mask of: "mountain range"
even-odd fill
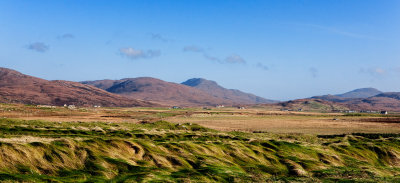
[[[190,79],[180,84],[149,77],[129,78],[117,80],[103,80],[76,82],[60,80],[51,81],[23,74],[14,70],[4,68],[0,68],[0,102],[5,103],[15,103],[34,104],[55,105],[59,106],[63,105],[92,106],[94,105],[126,107],[141,106],[151,107],[156,106],[207,106],[224,105],[231,106],[248,105],[267,104],[274,109],[296,108],[315,109],[319,107],[329,110],[375,110],[400,111],[400,92],[383,92],[373,88],[362,88],[341,94],[316,96],[310,98],[281,102],[267,99],[248,93],[233,89],[227,89],[219,85],[214,81],[198,78]]]
[[[156,106],[156,104],[145,101],[126,98],[119,95],[113,94],[92,86],[83,84],[76,82],[66,81],[60,80],[50,81],[26,75],[11,69],[4,68],[0,68],[0,102],[7,103],[43,104],[60,106],[65,104],[69,105],[86,106],[100,105],[101,106],[119,106],[123,107],[134,106]]]
[[[108,80],[86,81],[80,83],[94,86],[112,93],[118,94],[133,99],[139,99],[158,103],[166,105],[193,106],[204,106],[227,105],[244,105],[248,104],[271,103],[276,101],[270,100],[237,90],[228,89],[224,88],[213,81],[197,78],[187,80],[181,84],[169,82],[154,78],[148,77],[140,77],[138,78],[129,78],[118,80]]]
[[[382,94],[383,92],[378,90],[374,88],[359,88],[361,89],[356,89],[342,94],[330,95],[315,96],[310,98],[316,99],[320,99],[328,101],[337,102],[344,102],[356,99],[362,99],[375,96],[379,94]]]
[[[400,92],[383,92],[378,90],[374,88],[360,88],[342,94],[330,95],[315,96],[307,99],[301,99],[297,100],[278,103],[277,106],[281,106],[281,108],[288,108],[292,109],[303,108],[307,109],[310,108],[323,108],[328,111],[343,110],[354,110],[359,111],[363,110],[370,111],[378,111],[382,110],[391,111],[400,111]]]

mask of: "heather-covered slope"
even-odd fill
[[[155,106],[152,103],[130,99],[114,94],[105,91],[95,87],[75,82],[56,80],[58,81],[50,81],[22,74],[22,73],[10,69],[0,68],[0,102],[9,103],[43,104],[60,106],[65,104],[69,105],[86,106],[98,105],[103,106],[119,106],[123,107],[138,106]]]

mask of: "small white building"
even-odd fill
[[[76,109],[76,106],[74,105],[68,105],[68,109]]]

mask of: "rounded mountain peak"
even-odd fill
[[[181,84],[193,87],[201,85],[219,85],[214,81],[209,80],[202,78],[194,78],[190,79],[182,83]]]

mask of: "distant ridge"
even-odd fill
[[[352,110],[364,110],[377,111],[381,110],[392,111],[400,111],[400,92],[382,92],[374,88],[359,88],[361,89],[356,89],[349,92],[342,94],[334,95],[330,95],[316,96],[311,99],[319,99],[339,103],[347,107]]]
[[[315,99],[320,99],[329,101],[338,102],[343,102],[348,101],[354,99],[361,99],[375,96],[384,92],[382,92],[374,88],[359,88],[361,89],[356,89],[342,94],[332,95],[327,95],[317,96],[311,97]]]
[[[379,94],[384,93],[374,88],[359,88],[361,89],[356,89],[349,92],[348,92],[341,94],[336,95],[336,96],[346,98],[366,98],[378,95]]]
[[[139,100],[130,99],[104,91],[95,87],[75,82],[58,80],[54,81],[50,81],[26,75],[11,69],[4,68],[0,68],[0,102],[7,103],[41,104],[50,105],[55,105],[60,106],[65,104],[69,105],[86,106],[100,105],[101,106],[118,106],[122,107],[145,106],[156,106],[156,104]]]
[[[400,92],[385,92],[372,97],[370,97],[363,99],[356,99],[350,100],[345,102],[346,105],[353,109],[370,110],[376,111],[377,110],[396,111],[400,112]]]
[[[238,90],[229,90],[219,86],[216,82],[203,79],[192,79],[181,84],[169,82],[154,78],[148,77],[141,77],[137,78],[127,78],[119,80],[108,80],[86,81],[81,83],[94,86],[116,94],[135,99],[150,101],[166,105],[191,106],[204,106],[227,105],[238,105],[264,103],[271,103],[272,101],[250,94],[242,92]]]
[[[267,99],[248,93],[243,92],[239,90],[231,89],[227,89],[219,85],[214,81],[208,80],[201,78],[193,78],[181,83],[184,85],[186,85],[203,91],[211,95],[216,97],[225,99],[230,100],[235,103],[244,104],[255,104],[270,103],[274,103],[278,101],[276,101]]]
[[[163,81],[159,79],[148,77],[141,77],[137,78],[127,78],[119,80],[108,80],[86,81],[82,82],[82,83],[90,85],[101,88],[109,92],[135,99],[139,99],[143,100],[156,102],[161,104],[173,106],[173,105],[180,106],[211,106],[219,104],[231,104],[229,101],[223,100],[216,97],[210,95],[202,91],[180,84]]]

